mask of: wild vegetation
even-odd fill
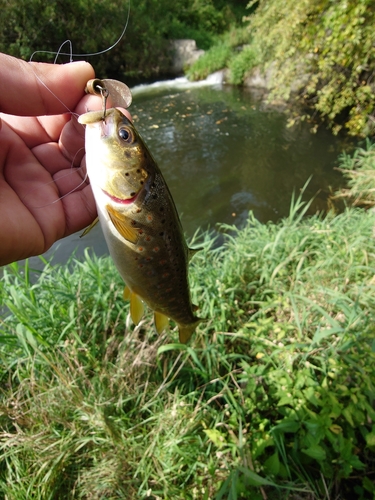
[[[229,2],[221,0],[176,0],[172,2],[168,0],[74,0],[47,2],[40,0],[16,0],[11,2],[0,0],[1,15],[0,22],[0,51],[29,60],[35,51],[57,51],[64,40],[71,40],[74,54],[82,54],[74,59],[87,59],[83,55],[102,51],[112,46],[120,36],[126,24],[130,2],[130,15],[125,34],[120,43],[111,49],[109,58],[108,53],[89,58],[100,77],[115,77],[125,79],[144,79],[165,73],[170,65],[170,55],[168,40],[175,38],[195,38],[201,48],[207,49],[216,35],[223,32],[245,12],[241,1],[235,0]],[[54,61],[55,54],[39,52],[32,58],[37,61]],[[70,54],[70,46],[66,43],[61,51]],[[69,60],[68,56],[58,58],[58,62]]]
[[[41,273],[15,263],[2,269],[0,284],[0,496],[8,500],[36,499],[215,499],[366,500],[375,498],[374,458],[375,446],[375,296],[374,211],[365,209],[375,204],[375,147],[369,143],[350,155],[341,155],[341,168],[349,183],[340,196],[352,203],[342,213],[305,217],[310,203],[303,201],[303,193],[292,200],[289,216],[277,223],[260,224],[250,213],[247,225],[242,229],[221,226],[223,243],[218,247],[213,233],[199,236],[202,249],[190,264],[193,301],[200,306],[199,315],[206,318],[188,345],[178,344],[176,328],[157,337],[149,313],[137,328],[129,321],[128,306],[122,299],[122,283],[110,259],[86,254],[84,261],[73,260],[66,266],[47,266]],[[245,25],[229,27],[241,17],[241,2],[141,0],[133,5],[125,42],[94,64],[101,76],[125,75],[145,78],[164,70],[167,58],[160,57],[169,38],[191,36],[210,52],[190,70],[195,77],[225,66],[230,68],[232,81],[240,84],[253,66],[272,67],[279,83],[273,94],[289,98],[290,84],[301,69],[310,76],[298,96],[322,114],[337,132],[343,125],[352,134],[372,134],[373,97],[372,74],[374,44],[370,27],[374,13],[366,0],[281,2],[276,0],[251,4]],[[34,50],[56,49],[65,38],[73,40],[76,52],[94,52],[114,43],[113,33],[121,33],[127,13],[125,2],[93,1],[43,3],[39,0],[1,1],[0,50],[29,59]]]
[[[176,38],[192,38],[208,53],[186,72],[193,79],[199,79],[218,69],[229,68],[229,83],[242,84],[255,66],[270,75],[271,99],[296,99],[303,103],[308,111],[292,118],[291,123],[296,120],[324,120],[336,134],[343,129],[352,135],[364,136],[375,135],[374,115],[375,89],[374,77],[375,49],[375,11],[372,7],[372,0],[304,0],[296,3],[292,0],[253,0],[248,3],[238,0],[225,1],[221,0],[141,0],[131,2],[129,23],[121,43],[112,48],[110,53],[88,58],[101,77],[116,77],[129,82],[157,77],[168,72],[172,54],[169,48],[169,40]],[[35,51],[56,51],[65,40],[71,40],[74,53],[82,55],[99,52],[112,46],[120,36],[126,23],[129,5],[128,0],[69,0],[65,2],[44,2],[40,0],[18,0],[11,2],[0,0],[0,51],[29,60]],[[39,52],[33,56],[34,60],[54,60],[55,54]],[[65,43],[62,52],[70,53],[70,45]],[[58,61],[67,61],[69,56],[59,56]]]
[[[230,71],[229,79],[232,83],[241,84],[252,69],[257,66],[270,75],[271,99],[297,99],[325,120],[336,134],[342,129],[353,135],[366,136],[375,134],[374,111],[375,93],[374,74],[375,52],[375,34],[373,28],[375,21],[375,13],[372,0],[304,0],[297,3],[292,0],[261,0],[248,3],[251,14],[246,17],[247,32],[232,26],[230,35],[226,34],[205,56],[205,60],[200,61],[188,71],[192,78],[205,77],[205,66],[223,69],[222,60],[217,57],[218,46],[224,45],[226,49],[225,65]],[[237,31],[241,32],[242,41],[240,46],[236,45]],[[308,119],[307,114],[297,118]]]
[[[207,321],[200,326],[190,345],[178,344],[176,329],[157,337],[149,314],[136,329],[129,321],[128,308],[122,301],[122,283],[109,258],[97,258],[87,253],[83,262],[72,260],[68,266],[46,267],[36,282],[33,270],[15,263],[5,268],[0,285],[0,303],[3,313],[0,329],[1,385],[0,420],[0,492],[7,500],[60,498],[215,499],[372,499],[374,495],[375,407],[375,347],[374,343],[375,305],[375,260],[373,240],[374,213],[360,208],[348,208],[342,213],[304,217],[308,205],[298,196],[291,204],[290,215],[278,223],[260,224],[251,214],[245,228],[221,227],[225,243],[216,248],[212,235],[201,235],[203,250],[195,256],[191,265],[192,297]],[[358,171],[375,167],[374,147],[370,147],[342,160],[345,166],[354,161]]]

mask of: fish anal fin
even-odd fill
[[[123,238],[132,243],[136,243],[139,237],[138,228],[132,226],[132,220],[115,209],[111,205],[107,205],[106,209],[110,219],[116,229],[120,234]]]
[[[144,305],[141,299],[136,293],[132,292],[131,291],[130,298],[130,312],[131,318],[134,324],[137,325],[140,321],[144,313]]]
[[[184,325],[178,324],[179,332],[179,341],[184,344],[188,342],[195,330],[199,323],[204,320],[197,318],[194,322],[187,325]]]
[[[84,230],[80,236],[80,238],[81,238],[87,235],[94,227],[99,221],[99,217],[96,217],[94,221]]]
[[[126,301],[131,299],[131,293],[132,293],[130,289],[127,285],[125,285],[123,293],[123,299]]]
[[[169,326],[169,318],[163,314],[159,312],[155,311],[154,314],[154,322],[157,333],[160,334]]]

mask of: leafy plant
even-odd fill
[[[238,55],[232,58],[229,63],[230,78],[229,79],[231,84],[241,84],[244,80],[249,71],[257,65],[259,60],[258,51],[254,45],[247,45],[240,51]]]
[[[248,20],[252,39],[256,40],[261,50],[261,58],[265,66],[273,65],[274,96],[288,98],[298,82],[300,94],[304,101],[314,107],[330,125],[336,134],[344,126],[351,135],[371,135],[374,131],[373,125],[374,113],[373,61],[375,57],[373,24],[375,13],[370,6],[371,0],[360,0],[331,2],[327,0],[302,1],[297,3],[290,1],[272,0],[267,2],[261,1],[257,10]]]
[[[234,23],[240,14],[228,2],[218,5],[211,0],[179,0],[171,3],[167,0],[126,0],[86,0],[44,3],[39,0],[19,0],[8,2],[1,0],[0,5],[2,15],[0,21],[0,51],[28,60],[34,54],[33,59],[37,61],[45,60],[52,63],[60,46],[68,39],[71,43],[71,47],[68,42],[61,51],[67,55],[58,57],[58,62],[69,60],[69,53],[80,54],[79,59],[85,58],[84,54],[94,54],[111,47],[111,51],[88,58],[100,77],[145,79],[167,72],[170,67],[171,51],[169,47],[169,40],[174,37],[186,38],[193,37],[205,48],[209,47],[214,37],[229,27],[230,23]],[[125,35],[118,45],[113,46],[125,28]],[[129,6],[131,11],[127,25]]]
[[[211,235],[201,236],[203,249],[194,258],[191,265],[192,300],[200,306],[199,315],[206,318],[188,345],[179,345],[175,328],[158,337],[151,325],[151,313],[136,328],[131,324],[121,296],[122,284],[109,258],[96,258],[87,253],[82,262],[72,260],[69,265],[53,268],[47,265],[36,281],[30,266],[14,264],[5,268],[0,283],[0,306],[4,314],[0,326],[1,391],[0,396],[0,492],[6,498],[129,498],[224,499],[271,498],[317,500],[323,498],[372,498],[374,491],[373,471],[375,444],[375,347],[374,343],[375,305],[375,260],[373,240],[374,213],[357,208],[348,208],[341,214],[305,216],[309,206],[300,194],[292,200],[289,216],[278,223],[260,224],[251,213],[245,228],[221,227],[223,245],[215,248]],[[358,163],[366,161],[366,155],[357,154]]]
[[[218,70],[225,68],[230,57],[231,53],[231,49],[226,44],[223,43],[216,45],[200,57],[188,71],[187,73],[190,79],[194,80],[203,79],[207,77],[210,74]]]
[[[186,73],[190,80],[194,80],[205,79],[210,73],[230,67],[234,52],[238,55],[238,48],[247,42],[248,36],[246,29],[240,28],[236,25],[232,25],[229,31],[220,36],[216,37],[210,49],[194,63],[191,67],[187,69]],[[244,55],[240,56],[239,61],[242,61],[236,66],[239,68],[234,71],[242,71],[242,67],[251,60],[250,51],[246,49]],[[251,50],[254,60],[254,47]],[[248,70],[247,65],[245,70]]]
[[[355,205],[369,208],[375,205],[375,145],[367,140],[364,148],[357,148],[352,156],[345,153],[341,154],[341,162],[340,169],[348,181],[348,188],[342,190],[335,196],[338,198],[350,199],[348,200]]]

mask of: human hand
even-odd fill
[[[94,77],[94,71],[90,64],[83,62],[61,65],[38,63],[29,63],[0,53],[2,91],[0,99],[0,265],[45,252],[55,241],[84,228],[96,218],[96,207],[90,186],[81,169],[74,169],[84,165],[84,129],[68,111],[81,114],[89,110],[101,109],[102,103],[100,97],[85,95],[84,90],[87,81]],[[80,184],[79,188],[70,192]]]

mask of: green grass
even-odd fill
[[[200,306],[199,315],[207,318],[187,346],[178,344],[176,329],[157,337],[149,313],[136,329],[129,321],[127,305],[122,302],[122,282],[109,258],[96,258],[87,253],[83,262],[72,261],[69,266],[46,267],[36,283],[32,285],[32,271],[16,264],[6,267],[0,285],[0,306],[9,309],[0,324],[1,393],[0,408],[0,493],[6,500],[35,499],[266,499],[374,499],[375,404],[375,262],[373,234],[375,214],[353,207],[338,215],[303,217],[308,205],[297,198],[292,204],[289,217],[277,223],[261,224],[250,214],[246,228],[221,227],[225,242],[215,249],[210,235],[201,236],[203,249],[191,263],[192,300]]]
[[[363,147],[356,149],[352,156],[344,152],[341,156],[340,169],[348,181],[348,188],[341,191],[337,197],[347,199],[354,205],[369,208],[375,206],[375,144],[367,140]]]
[[[249,42],[249,37],[248,30],[244,27],[232,26],[229,31],[220,36],[216,37],[211,46],[191,67],[187,68],[186,73],[187,77],[191,80],[198,80],[205,79],[209,74],[222,69],[229,68],[230,72],[230,82],[238,84],[242,83],[246,73],[257,63],[257,58],[256,49],[252,46],[247,45]]]

